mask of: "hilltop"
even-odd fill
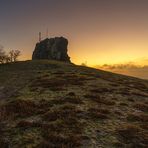
[[[0,147],[8,147],[14,148],[21,147],[33,147],[37,148],[54,147],[104,147],[147,147],[148,143],[148,114],[148,81],[132,77],[116,74],[87,67],[79,66],[69,63],[54,61],[43,60],[37,61],[33,61],[17,62],[8,64],[0,65]]]

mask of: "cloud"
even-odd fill
[[[120,64],[108,65],[110,64],[99,65],[95,66],[95,68],[104,70],[109,71],[116,73],[127,75],[137,77],[144,79],[148,79],[148,65],[141,65],[143,66],[139,65],[135,65],[133,61],[133,63],[131,62],[127,64]],[[145,60],[148,62],[148,59]]]

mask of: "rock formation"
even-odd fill
[[[48,38],[36,44],[36,46],[32,56],[32,60],[43,59],[56,60],[61,61],[70,62],[70,58],[67,53],[68,40],[66,38],[62,37],[54,37],[56,38],[52,38],[48,39]]]

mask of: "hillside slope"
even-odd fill
[[[23,148],[27,147],[32,148],[49,148],[54,147],[58,148],[69,147],[131,147],[148,147],[148,90],[148,81],[111,73],[91,68],[73,65],[60,62],[50,61],[27,61],[25,62],[20,62],[4,65],[0,65],[0,147]]]

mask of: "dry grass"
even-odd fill
[[[132,98],[128,98],[127,100],[131,102],[135,102],[136,101]]]
[[[81,99],[79,97],[75,96],[65,96],[65,97],[57,99],[54,99],[49,102],[53,105],[57,105],[62,104],[60,105],[68,103],[73,104],[82,104],[83,103]]]
[[[82,104],[83,103],[81,99],[78,97],[74,97],[76,96],[72,97],[64,97],[66,98],[62,99],[62,102],[76,104]]]
[[[105,93],[110,93],[114,91],[114,89],[108,88],[104,88],[106,87],[102,88],[92,89],[89,91],[92,93],[100,93],[98,94]]]
[[[30,128],[35,126],[36,125],[32,122],[24,120],[22,120],[18,122],[17,127],[24,128]]]
[[[128,104],[124,102],[120,102],[119,105],[122,106],[128,106]]]
[[[66,74],[61,77],[62,78],[67,81],[68,84],[71,85],[78,85],[79,86],[84,85],[85,82],[91,79],[88,78],[88,77],[80,75],[72,74]]]
[[[3,139],[0,139],[0,147],[3,148],[9,148],[9,143],[5,142],[7,141]]]
[[[51,79],[47,78],[39,78],[41,79],[36,79],[35,82],[34,80],[30,86],[31,90],[33,88],[39,88],[40,87],[45,89],[49,89],[54,91],[58,90],[57,91],[64,89],[62,88],[68,83],[64,82],[66,81],[62,79],[58,79],[50,78]]]
[[[75,96],[77,95],[73,92],[70,92],[66,95],[71,96]]]
[[[36,78],[36,80],[34,80],[30,86],[30,90],[32,91],[36,91],[38,89],[36,88],[41,88],[48,89],[52,91],[62,91],[66,89],[64,88],[70,85],[80,85],[78,86],[84,85],[84,81],[88,80],[87,79],[87,78],[83,76],[79,76],[70,74],[68,76],[68,74],[66,75],[61,75],[59,79],[59,77],[57,78],[58,77],[53,78],[49,78],[47,75],[46,77],[44,76]]]
[[[147,123],[143,123],[139,125],[141,126],[140,127],[143,129],[148,131],[148,124]]]
[[[133,88],[135,88],[139,90],[147,92],[148,87],[144,84],[140,82],[132,82]],[[135,93],[135,95],[136,95],[136,94]]]
[[[122,142],[126,144],[130,144],[132,148],[133,147],[146,147],[148,143],[148,134],[143,131],[140,127],[135,125],[128,124],[123,126],[122,126],[118,129],[117,130],[118,135],[119,133],[119,138]]]
[[[103,119],[109,119],[109,116],[108,116],[110,113],[110,111],[106,109],[101,109],[93,108],[89,108],[87,112],[88,112],[88,117],[94,120]]]
[[[123,95],[128,96],[132,95],[131,94],[130,88],[126,87],[122,87],[124,88],[120,88],[117,93]]]
[[[47,121],[54,121],[58,119],[62,119],[64,120],[66,119],[67,121],[67,118],[76,117],[80,112],[81,114],[81,111],[76,109],[73,105],[67,104],[69,105],[65,105],[57,109],[51,110],[46,113],[42,116],[43,119]]]
[[[68,104],[70,105],[64,105],[58,108],[50,111],[43,115],[43,120],[47,121],[49,122],[48,127],[46,126],[42,126],[42,136],[43,134],[44,141],[48,141],[48,145],[46,142],[47,145],[59,147],[77,147],[81,145],[82,139],[82,132],[84,124],[81,123],[79,119],[79,113],[81,113],[81,111],[77,110],[75,106]]]
[[[134,103],[133,107],[139,110],[144,112],[148,112],[148,104],[145,104],[140,102],[135,104]]]
[[[0,107],[0,120],[6,120],[10,118],[13,118],[17,116],[22,117],[30,116],[37,112],[37,107],[33,101],[25,100],[14,100],[10,102],[5,105],[4,105]]]
[[[49,148],[64,147],[121,147],[147,147],[147,133],[148,128],[147,123],[148,119],[147,114],[147,89],[148,84],[146,81],[106,72],[99,70],[91,69],[87,67],[83,67],[61,63],[46,61],[30,61],[16,64],[7,65],[0,69],[0,90],[4,91],[0,94],[0,98],[2,98],[0,104],[0,147],[36,147],[41,148],[45,147]],[[20,96],[16,97],[16,92]],[[12,94],[8,96],[3,94]],[[132,93],[133,92],[138,92],[138,94]]]
[[[112,106],[116,104],[116,102],[112,100],[104,99],[106,98],[102,98],[99,100],[93,100],[99,103],[101,103],[105,105]]]
[[[51,73],[54,75],[59,75],[57,76],[61,75],[60,76],[65,74],[65,72],[63,71],[59,71]]]
[[[45,140],[49,142],[46,143],[46,146],[53,147],[59,147],[63,148],[66,147],[64,148],[69,147],[69,148],[72,147],[77,147],[81,146],[82,139],[81,136],[77,135],[73,136],[75,135],[62,135],[55,133],[50,133],[52,132],[48,133],[48,131],[44,136]]]
[[[84,98],[90,99],[90,100],[95,102],[99,104],[103,104],[106,105],[111,106],[116,104],[114,100],[110,100],[103,97],[98,96],[100,95],[94,95],[88,94],[83,96],[86,97]]]
[[[148,97],[148,95],[143,93],[137,92],[132,92],[131,94],[136,96],[143,97]]]
[[[18,117],[20,118],[29,117],[37,114],[41,114],[47,112],[48,108],[52,106],[52,104],[51,103],[44,100],[42,100],[39,102],[38,103],[31,100],[25,100],[17,99],[19,100],[15,100],[11,101],[4,105],[0,107],[0,120],[5,120],[14,119]]]
[[[131,113],[133,114],[128,114],[127,119],[129,121],[136,122],[134,121],[143,122],[148,122],[148,115],[143,113]]]

